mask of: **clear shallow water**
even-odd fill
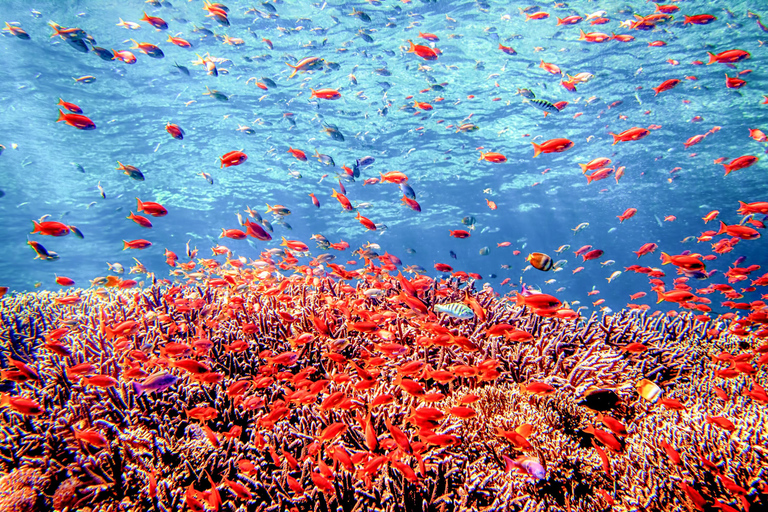
[[[165,247],[181,255],[188,240],[209,258],[211,245],[221,242],[239,255],[256,259],[262,249],[279,245],[280,235],[310,243],[312,233],[351,243],[351,250],[337,254],[337,264],[353,258],[349,252],[369,241],[436,276],[434,262],[480,274],[502,294],[501,279],[523,280],[563,299],[588,305],[602,297],[613,310],[623,307],[631,293],[650,290],[645,276],[626,273],[608,285],[605,277],[634,263],[659,267],[658,253],[711,252],[710,243],[679,242],[710,228],[700,218],[714,208],[728,225],[738,223],[737,203],[767,200],[764,161],[723,178],[723,168],[712,161],[749,154],[762,156],[766,146],[749,138],[749,128],[766,128],[762,92],[766,91],[761,40],[768,37],[746,11],[768,16],[755,1],[720,5],[686,1],[673,19],[648,32],[620,28],[619,22],[653,12],[653,3],[573,2],[562,8],[544,8],[552,17],[527,22],[516,6],[470,2],[351,4],[274,3],[279,17],[250,12],[250,2],[229,2],[231,27],[223,27],[206,16],[202,2],[173,2],[158,8],[139,2],[5,2],[0,5],[2,20],[17,21],[33,38],[28,42],[9,35],[1,38],[0,143],[7,147],[1,158],[0,236],[5,248],[0,267],[0,283],[14,290],[56,289],[55,274],[71,277],[80,286],[108,273],[106,261],[132,266],[134,256],[159,277],[166,277]],[[80,53],[52,34],[48,21],[86,30],[104,48],[128,49],[131,38],[161,46],[166,58],[154,60],[136,51],[138,63],[104,62],[92,53]],[[264,213],[266,203],[290,207],[290,230],[277,224],[271,243],[217,239],[223,228],[238,228],[236,214],[249,205]],[[329,195],[342,168],[367,154],[377,159],[354,183],[344,182],[351,202],[372,204],[361,213],[389,229],[369,233]],[[399,203],[401,195],[394,184],[364,185],[363,180],[394,169],[407,173],[423,210],[417,214]],[[529,251],[553,252],[564,243],[572,245],[565,270],[555,273],[523,272]],[[624,177],[587,184],[577,165],[602,155],[627,168]],[[765,265],[763,238],[742,243],[707,266],[722,272],[741,254],[748,264]],[[31,221],[45,215],[80,228],[86,239],[31,236]],[[136,208],[135,196],[164,204],[170,212],[147,230],[124,218]],[[58,97],[78,104],[98,127],[84,132],[56,122]],[[442,55],[431,63],[404,51],[420,30],[437,34]],[[573,93],[537,65],[542,58],[570,74],[589,72],[596,76]],[[734,67],[693,65],[692,61],[736,47],[753,55]],[[514,93],[525,86],[539,98],[570,103],[562,112],[545,117]],[[605,25],[556,27],[554,16],[585,15],[603,9],[611,21]],[[580,264],[571,251],[588,244],[604,250],[613,267],[587,261],[583,273],[570,273]],[[575,145],[565,153],[534,156],[530,141],[568,137]],[[577,40],[579,29],[634,35],[635,41],[594,44]],[[314,55],[339,66],[289,77],[289,63]],[[612,145],[609,131],[661,125],[643,140]],[[294,160],[287,147],[331,155],[337,167]],[[204,53],[227,59],[216,78],[191,62]],[[472,237],[459,241],[448,236],[468,214],[478,219]],[[242,148],[250,158],[242,166],[220,169],[219,156]],[[61,255],[55,263],[34,260],[28,237]],[[340,88],[342,100],[309,100],[309,88]],[[196,26],[245,40],[239,48],[194,31]],[[749,68],[746,87],[727,90],[723,77]],[[137,182],[115,170],[118,161],[140,167],[147,180]],[[158,31],[139,20],[142,9],[169,22],[168,31]],[[709,26],[683,25],[682,16],[706,13],[719,18]],[[148,238],[154,246],[142,251],[122,251],[122,240]],[[507,163],[478,162],[480,147],[507,155]],[[638,261],[632,252],[646,242],[659,243],[659,252]],[[686,151],[683,142],[716,126],[722,129]],[[458,134],[446,125],[458,125],[470,115],[479,131]],[[674,89],[655,96],[651,88],[672,77],[683,81]],[[321,131],[323,121],[338,126],[346,141],[334,141]],[[184,141],[173,140],[163,128],[170,121],[186,131]],[[434,106],[432,111],[413,115],[411,95]],[[278,85],[264,92],[247,79],[267,76]],[[183,49],[166,42],[169,33],[189,40],[195,48]],[[232,96],[227,103],[203,95],[208,87]],[[616,216],[632,206],[639,212],[621,225]],[[372,17],[369,24],[350,14],[354,5]],[[117,27],[119,18],[141,24],[139,31]],[[435,83],[446,83],[444,91],[418,92]],[[80,84],[71,77],[96,76],[94,84]],[[498,50],[499,43],[516,48],[513,57]],[[591,226],[575,236],[571,230],[583,221]],[[310,191],[322,201],[320,211],[311,204]],[[368,44],[357,33],[363,27],[374,41]],[[179,73],[173,62],[189,67],[191,76]],[[210,186],[199,172],[211,173],[216,183]],[[495,212],[486,207],[486,197],[499,205]],[[648,47],[654,40],[665,40],[667,47]],[[238,126],[252,126],[253,136],[237,130]],[[102,199],[96,187],[100,181],[108,198]],[[674,271],[667,265],[668,289]],[[743,300],[759,299],[760,289]],[[602,293],[587,297],[594,285]],[[295,127],[283,117],[292,112]],[[658,223],[669,214],[678,220]],[[717,273],[710,281],[725,282]],[[272,51],[261,40],[273,41]]]

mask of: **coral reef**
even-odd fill
[[[157,283],[145,290],[80,291],[69,295],[41,292],[2,297],[0,334],[3,396],[0,412],[0,509],[14,511],[52,510],[297,510],[478,511],[587,510],[757,509],[768,505],[766,481],[767,454],[765,345],[753,336],[735,336],[723,330],[726,320],[703,323],[690,314],[666,316],[631,310],[604,316],[545,315],[459,281],[369,275],[354,288],[347,281],[313,277],[273,278],[244,271],[221,282],[197,282],[171,288]],[[474,315],[468,319],[433,314],[434,305],[460,302],[470,305]]]

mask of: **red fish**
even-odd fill
[[[729,77],[726,72],[725,76],[726,80],[726,87],[736,89],[743,87],[747,82],[743,80],[736,77]]]
[[[144,212],[154,217],[159,217],[167,215],[168,212],[167,209],[160,204],[155,202],[142,202],[137,196],[137,212]]]
[[[23,415],[34,416],[42,414],[44,411],[43,407],[36,401],[22,397],[15,397],[2,393],[0,396],[0,407],[7,407]]]
[[[507,158],[502,154],[494,152],[489,152],[483,153],[481,150],[481,155],[479,161],[484,160],[493,163],[501,163],[506,162]]]
[[[357,214],[356,219],[365,227],[370,230],[375,230],[377,229],[375,224],[371,220],[367,218],[362,216],[358,210]]]
[[[55,221],[51,221],[39,222],[33,221],[34,227],[32,234],[36,234],[59,237],[69,234],[70,228],[65,224]]]
[[[596,32],[586,33],[582,30],[580,30],[580,37],[577,39],[580,41],[584,41],[597,43],[601,43],[609,40],[612,38],[608,34],[600,33]]]
[[[293,156],[299,160],[303,161],[307,161],[307,157],[304,151],[303,151],[289,147],[289,148],[288,152],[292,154]]]
[[[595,171],[591,174],[586,175],[589,184],[593,181],[597,181],[605,179],[609,177],[614,172],[614,168],[602,168]]]
[[[336,89],[324,88],[326,89],[317,89],[317,90],[310,88],[311,92],[310,98],[314,98],[330,100],[335,100],[341,98],[340,92]]]
[[[461,239],[470,237],[471,233],[465,230],[449,230],[450,232],[450,236]]]
[[[550,73],[554,75],[562,75],[562,72],[560,68],[556,65],[551,63],[547,63],[542,60],[541,61],[539,67]]]
[[[82,114],[82,109],[77,105],[73,103],[65,102],[63,99],[59,98],[59,101],[56,105],[61,106],[71,112],[77,114]]]
[[[575,145],[571,140],[563,138],[557,138],[555,139],[548,140],[541,144],[533,143],[532,144],[534,148],[534,158],[536,158],[539,154],[544,153],[563,152]]]
[[[165,127],[166,131],[174,138],[178,140],[183,140],[185,134],[182,128],[175,124],[167,123]]]
[[[152,223],[148,218],[141,216],[136,215],[132,212],[130,212],[130,215],[125,218],[132,220],[143,227],[148,228],[152,228]]]
[[[639,140],[649,135],[650,131],[644,128],[637,127],[633,127],[620,133],[618,135],[611,132],[608,133],[613,136],[614,140],[613,145],[623,141],[632,141]]]
[[[555,18],[558,20],[557,25],[570,25],[578,23],[582,21],[584,19],[580,16],[576,15],[572,15],[562,19],[560,18]]]
[[[309,247],[305,244],[297,240],[288,240],[283,236],[281,246],[285,246],[292,250],[299,252],[305,252],[309,251]]]
[[[652,88],[657,95],[662,92],[667,91],[672,89],[676,86],[681,82],[679,79],[670,79],[663,82],[658,86]]]
[[[549,13],[541,11],[537,11],[539,12],[530,13],[526,13],[526,18],[525,20],[526,22],[532,19],[535,20],[545,19],[549,17]]]
[[[123,240],[124,245],[123,250],[130,249],[144,249],[152,245],[152,242],[142,239],[138,239],[130,241]]]
[[[502,50],[505,53],[509,55],[516,55],[517,53],[514,49],[513,47],[503,46],[500,42],[499,45],[498,49]]]
[[[63,121],[67,124],[81,130],[92,130],[96,128],[96,126],[94,122],[86,116],[78,114],[64,113],[59,108],[59,115],[57,119],[57,123]]]
[[[592,160],[586,164],[577,164],[581,167],[583,175],[589,170],[593,170],[598,169],[607,165],[611,163],[611,159],[604,157],[600,157]]]
[[[188,41],[182,38],[170,36],[169,34],[167,42],[169,42],[173,44],[182,48],[190,48],[193,46]]]
[[[725,170],[725,176],[734,171],[743,169],[748,167],[752,165],[758,161],[758,157],[751,155],[744,155],[733,160],[727,164],[723,163]]]
[[[164,30],[168,28],[167,24],[162,18],[158,17],[150,16],[144,11],[144,16],[139,21],[144,21],[158,29]]]
[[[655,243],[647,243],[643,245],[642,245],[640,249],[638,251],[634,251],[636,255],[637,253],[638,258],[647,254],[653,253],[658,247],[659,246]]]
[[[738,225],[727,225],[721,221],[719,231],[716,233],[717,235],[725,233],[730,236],[737,237],[744,240],[751,240],[760,238],[760,233],[756,230],[746,226]]]
[[[621,215],[617,216],[620,220],[620,222],[622,222],[634,216],[637,211],[637,209],[633,208],[629,208]]]
[[[62,286],[73,286],[76,282],[70,278],[63,276],[57,276],[55,280],[57,284],[61,285]]]
[[[226,229],[222,228],[222,232],[220,238],[226,237],[228,238],[240,240],[238,239],[245,239],[247,236],[246,232],[238,229]]]
[[[408,40],[409,46],[407,53],[414,53],[420,57],[426,60],[436,60],[439,54],[439,50],[434,49],[428,46],[422,45],[414,45],[412,41]]]
[[[241,151],[232,151],[220,157],[221,164],[221,168],[227,167],[236,166],[241,164],[247,160],[247,155]]]
[[[700,15],[688,16],[684,16],[684,25],[689,24],[706,25],[718,19],[716,17],[708,14],[702,14]]]
[[[593,260],[601,257],[604,253],[604,251],[599,249],[595,249],[590,251],[589,251],[582,255],[583,261]]]
[[[721,63],[734,63],[751,57],[750,53],[742,50],[737,49],[733,49],[722,52],[716,55],[708,51],[709,61],[707,64],[708,65],[712,64],[716,62]]]
[[[737,212],[739,215],[758,214],[768,214],[768,202],[760,202],[746,203],[739,201],[740,206]]]

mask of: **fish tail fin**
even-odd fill
[[[310,88],[311,92],[310,98],[317,97],[316,92],[316,90],[312,88]],[[317,153],[317,150],[316,151]]]
[[[123,250],[124,250],[128,249],[129,245],[128,241],[124,240],[123,241]]]
[[[725,176],[727,176],[733,170],[730,164],[722,163],[722,164],[725,170]]]
[[[707,53],[709,57],[709,62],[706,64],[709,65],[717,61],[717,56],[711,52],[707,52]]]
[[[661,257],[662,265],[664,265],[672,262],[671,258],[667,253],[663,252],[661,253]]]
[[[515,297],[515,301],[517,305],[525,305],[525,297],[523,296],[518,292],[516,292]]]
[[[579,163],[578,165],[580,166],[582,170],[582,174],[586,174],[587,169],[588,165],[586,164]]]
[[[614,140],[613,145],[617,144],[620,140],[620,136],[611,132],[608,133],[612,136],[613,136]]]
[[[534,142],[532,142],[532,144],[534,148],[534,158],[536,158],[542,151],[541,145],[538,144]]]
[[[10,395],[9,395],[5,393],[0,393],[0,407],[8,406],[10,403]]]
[[[655,96],[657,96],[661,91],[661,87],[659,86],[655,87],[651,87],[653,88],[651,89],[655,91]]]
[[[287,240],[283,235],[282,239],[282,243],[279,245],[283,246],[287,246],[288,245]]]
[[[557,22],[557,24],[555,25],[559,26],[563,24],[563,20],[561,18],[557,17],[556,16]]]
[[[586,35],[582,29],[578,29],[580,30],[580,35],[578,39],[579,40],[586,40]]]
[[[139,397],[144,393],[144,389],[142,387],[140,383],[134,381],[133,383],[132,381],[132,387],[137,397]]]
[[[220,228],[222,229],[222,232],[219,238],[221,238],[225,237],[226,233],[226,230],[224,228]]]
[[[56,122],[66,121],[65,115],[61,109],[59,109],[59,114]]]
[[[719,235],[726,232],[727,228],[726,224],[722,221],[720,221],[720,227],[717,233],[715,234]]]
[[[660,303],[664,301],[664,296],[660,290],[656,290],[657,296],[657,304]]]
[[[137,212],[142,212],[144,209],[144,205],[141,200],[137,197],[136,196],[137,204]]]
[[[692,21],[690,21],[690,17],[686,15],[684,15],[684,25],[687,24],[688,24]]]
[[[485,154],[481,151],[480,152],[481,156],[480,157],[478,160],[478,161],[482,161],[484,158]]]
[[[143,13],[143,17],[139,20],[143,21],[147,21],[150,19],[145,11]]]
[[[410,40],[406,40],[409,44],[409,48],[407,51],[407,53],[414,53],[415,51],[415,47],[414,43]]]
[[[32,234],[34,234],[40,232],[41,232],[41,228],[40,224],[36,221],[33,220],[34,227],[33,232],[29,233]]]

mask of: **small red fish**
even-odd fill
[[[72,126],[81,130],[92,130],[96,128],[96,126],[94,122],[86,116],[78,114],[64,113],[59,108],[59,115],[57,119],[57,123],[63,121],[68,125]]]
[[[59,102],[56,105],[61,106],[71,112],[77,114],[82,114],[82,109],[77,105],[73,103],[65,102],[63,99],[59,98]]]
[[[165,127],[166,131],[175,139],[179,140],[183,140],[185,133],[182,128],[175,124],[167,123]]]
[[[241,151],[232,151],[227,153],[220,158],[221,164],[221,168],[227,167],[236,166],[241,164],[247,160],[247,155]]]

